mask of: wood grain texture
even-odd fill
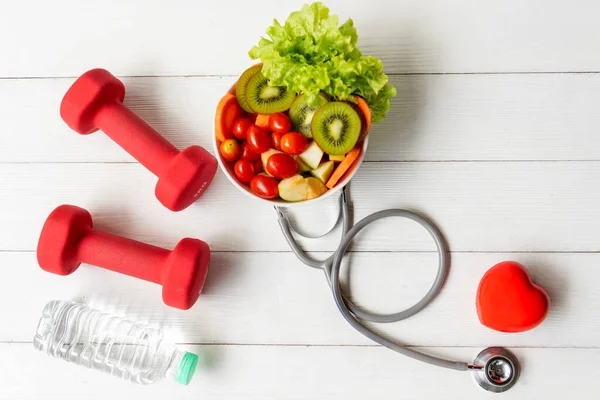
[[[549,74],[545,75],[482,75],[394,76],[391,81],[398,89],[398,95],[392,102],[392,110],[386,120],[372,129],[367,156],[369,161],[536,160],[600,160],[600,112],[596,106],[600,101],[600,74]],[[73,79],[45,79],[41,80],[0,80],[0,162],[135,162],[133,158],[100,132],[87,136],[81,136],[70,130],[61,119],[58,110],[62,98]],[[213,118],[217,102],[234,81],[233,77],[205,78],[124,78],[127,89],[126,104],[179,148],[199,144],[212,151]]]
[[[600,217],[598,185],[600,178],[600,162],[533,162],[491,163],[365,163],[352,181],[350,192],[357,220],[382,209],[403,207],[420,211],[434,220],[445,234],[453,251],[599,251]],[[0,230],[0,250],[34,250],[43,223],[53,208],[64,203],[78,205],[90,210],[99,228],[162,246],[172,246],[183,237],[198,237],[210,243],[214,251],[287,251],[288,247],[281,235],[273,208],[240,192],[220,173],[200,200],[183,212],[174,213],[163,207],[154,197],[155,177],[137,164],[1,164],[0,169],[0,219],[9,229]],[[423,229],[410,222],[388,219],[369,227],[358,236],[354,249],[368,251],[409,250],[433,250],[433,244]],[[296,211],[290,215],[300,228],[314,234],[325,231],[335,221],[337,201],[334,197]],[[336,249],[339,239],[335,234],[323,239],[305,241],[306,247],[314,251]]]
[[[83,266],[69,277],[55,276],[38,268],[34,253],[0,253],[0,270],[11,279],[0,280],[0,315],[4,315],[0,341],[28,342],[32,339],[37,321],[46,302],[55,299],[79,301],[101,310],[163,326],[170,340],[181,343],[287,345],[374,345],[354,330],[339,315],[322,272],[305,267],[290,253],[214,253],[206,288],[195,306],[189,311],[174,310],[163,305],[159,286],[89,266]],[[423,346],[487,346],[491,344],[524,347],[600,347],[600,295],[596,288],[600,273],[600,254],[553,254],[549,253],[501,254],[453,253],[451,273],[439,297],[422,312],[406,321],[374,326],[381,332],[401,343]],[[436,255],[432,253],[352,253],[348,259],[350,268],[344,270],[343,281],[355,301],[363,307],[375,312],[394,312],[410,306],[420,299],[432,283],[436,272]],[[535,281],[546,288],[552,300],[550,313],[542,325],[526,333],[509,335],[496,332],[479,325],[475,308],[475,295],[479,280],[490,267],[503,260],[514,260],[527,265]]]
[[[0,14],[0,193],[0,369],[0,400],[141,398],[152,399],[426,399],[465,400],[497,397],[474,386],[470,376],[423,365],[376,346],[354,331],[339,315],[322,273],[305,267],[287,250],[272,208],[239,193],[220,173],[201,200],[182,213],[171,213],[154,198],[155,178],[103,134],[78,136],[58,117],[59,102],[74,78],[92,67],[103,67],[124,78],[128,91],[126,103],[179,148],[198,143],[211,151],[212,121],[217,101],[250,62],[247,53],[276,17],[282,21],[306,0],[237,2],[132,0],[92,2],[57,0],[50,2],[4,2]],[[486,345],[504,345],[513,349],[523,366],[521,380],[503,399],[593,398],[600,374],[596,365],[600,352],[600,298],[596,283],[600,277],[600,111],[599,1],[595,0],[487,0],[374,0],[361,3],[331,0],[326,4],[343,18],[354,17],[362,52],[380,57],[398,92],[386,121],[372,129],[369,152],[350,189],[356,220],[383,208],[404,207],[422,212],[439,224],[452,249],[452,270],[440,296],[425,311],[404,322],[377,327],[383,334],[436,355],[469,361]],[[189,388],[165,383],[150,387],[137,386],[37,354],[30,342],[43,305],[51,299],[73,299],[107,311],[163,325],[168,338],[203,356],[205,363]],[[37,265],[34,252],[42,223],[53,208],[66,202],[90,209],[98,228],[169,248],[184,236],[205,239],[213,249],[210,275],[203,295],[191,311],[172,310],[161,303],[160,287],[86,265],[67,278],[45,273]],[[382,221],[360,235],[349,258],[352,272],[344,271],[344,283],[351,288],[353,299],[370,310],[389,312],[413,304],[427,289],[435,274],[435,254],[427,234],[410,222]],[[536,329],[522,334],[499,334],[479,325],[473,300],[479,279],[492,264],[511,259],[524,263],[553,299],[548,319]],[[335,219],[335,198],[292,213],[289,218],[304,231],[313,234],[326,231]],[[339,243],[336,233],[327,239],[301,242],[317,257],[325,257]]]
[[[238,74],[249,62],[247,52],[256,43],[275,17],[281,21],[307,1],[258,0],[254,2],[237,2],[229,8],[218,2],[187,0],[167,5],[162,1],[118,0],[90,3],[73,0],[62,0],[32,5],[30,1],[13,2],[9,12],[0,13],[0,37],[19,39],[4,40],[0,46],[1,54],[10,55],[0,59],[0,77],[77,76],[89,68],[103,66],[121,75],[161,75]],[[359,32],[359,45],[364,53],[380,57],[389,73],[437,72],[457,72],[600,71],[600,57],[596,39],[600,33],[597,17],[600,8],[596,0],[576,0],[571,2],[540,0],[439,1],[429,0],[377,0],[361,3],[338,0],[329,0],[328,6],[343,18],[352,17]]]
[[[0,377],[0,399],[78,399],[103,400],[107,398],[124,399],[128,398],[231,399],[350,399],[375,398],[385,400],[406,399],[411,400],[432,399],[464,400],[498,398],[495,394],[485,393],[473,383],[469,373],[444,370],[416,362],[381,348],[242,346],[189,346],[188,350],[205,354],[209,361],[208,366],[198,371],[190,386],[186,387],[165,381],[151,386],[138,386],[101,373],[65,363],[35,352],[30,344],[0,344],[0,367],[4,372]],[[514,349],[523,364],[522,376],[514,388],[501,396],[506,399],[528,399],[535,400],[573,397],[590,398],[593,390],[591,383],[600,378],[597,368],[581,368],[592,364],[600,355],[600,351],[596,349]],[[471,361],[481,348],[449,348],[445,349],[422,349],[451,357]],[[556,373],[557,364],[569,372],[562,374],[560,379],[551,379]]]

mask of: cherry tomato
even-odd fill
[[[256,153],[260,154],[268,150],[271,146],[271,141],[267,132],[261,128],[255,125],[251,125],[248,129],[247,134],[247,142],[251,150]]]
[[[220,147],[220,151],[223,158],[227,161],[232,162],[236,160],[240,157],[241,151],[240,147],[238,143],[235,139],[228,139],[223,141]]]
[[[254,164],[246,159],[240,159],[235,162],[234,168],[234,172],[239,181],[243,183],[249,183],[255,174]]]
[[[281,140],[285,133],[279,132],[273,132],[272,136],[271,134],[271,139],[272,147],[278,150],[281,150]]]
[[[308,141],[306,137],[300,133],[296,132],[289,132],[284,135],[281,139],[281,150],[289,154],[294,155],[298,155],[304,152],[308,146]]]
[[[275,113],[270,115],[269,120],[269,127],[272,132],[282,133],[286,133],[290,131],[291,125],[291,121],[289,117],[282,113]]]
[[[255,153],[254,151],[250,149],[248,142],[244,142],[242,145],[241,154],[241,158],[249,160],[250,162],[254,162],[258,160],[260,160],[260,154]]]
[[[273,199],[278,197],[278,183],[276,179],[263,174],[255,175],[250,182],[250,186],[253,193],[262,198],[269,199]]]
[[[250,120],[246,118],[237,118],[239,119],[235,120],[232,126],[233,135],[237,138],[241,140],[245,140],[246,138],[247,131],[248,129],[252,124]]]
[[[289,155],[284,153],[278,153],[270,156],[266,164],[266,171],[270,174],[276,178],[281,179],[289,178],[297,173],[298,169],[298,165],[296,161]]]
[[[264,171],[263,169],[263,165],[261,160],[257,160],[254,164],[255,172],[256,174],[260,173]]]

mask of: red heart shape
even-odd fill
[[[478,287],[476,304],[478,316],[481,323],[489,328],[503,332],[522,332],[533,328],[541,323],[547,314],[550,302],[547,292],[540,286],[532,282],[531,278],[525,267],[516,262],[506,261],[495,265],[485,273]]]

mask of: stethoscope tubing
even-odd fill
[[[416,213],[403,209],[391,209],[379,211],[364,218],[350,228],[351,215],[345,186],[340,196],[340,212],[338,218],[342,220],[342,237],[338,248],[325,260],[316,260],[307,255],[301,248],[294,237],[294,233],[299,234],[294,228],[281,208],[275,207],[278,214],[278,222],[283,234],[291,249],[301,262],[310,267],[323,269],[338,309],[347,322],[360,333],[377,343],[399,353],[422,362],[445,368],[462,371],[477,368],[464,362],[449,360],[422,353],[406,346],[392,341],[384,337],[365,325],[363,321],[378,323],[388,323],[401,321],[413,316],[425,308],[439,293],[449,272],[449,254],[448,247],[441,233],[433,223]],[[344,256],[350,244],[356,235],[368,225],[378,220],[391,217],[397,217],[409,219],[417,223],[426,229],[435,243],[438,255],[438,270],[433,283],[427,293],[414,305],[404,310],[390,314],[378,314],[365,311],[361,309],[344,295],[340,283],[340,271]]]

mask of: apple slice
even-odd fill
[[[261,154],[261,159],[263,167],[263,171],[269,176],[273,176],[269,174],[268,174],[266,166],[268,160],[271,155],[275,154],[282,153],[282,152],[276,149],[272,148]]]
[[[305,172],[307,172],[311,170],[311,168],[298,157],[300,156],[293,156],[293,157],[296,161],[298,165],[298,172],[301,174]]]
[[[325,193],[329,189],[318,179],[313,177],[309,177],[304,179],[307,181],[308,187],[307,200],[313,199],[318,197]]]
[[[309,185],[306,181],[305,178],[298,174],[288,178],[281,180],[278,186],[279,194],[281,198],[287,201],[294,202],[306,200],[308,195],[308,189]]]
[[[329,159],[330,161],[339,162],[343,161],[345,157],[345,153],[344,155],[329,155]]]
[[[303,153],[299,155],[300,159],[305,163],[312,169],[318,168],[324,153],[314,140]]]
[[[314,177],[318,179],[325,184],[332,174],[334,170],[334,161],[327,161],[322,163],[321,163],[318,168],[314,169],[310,172]]]

